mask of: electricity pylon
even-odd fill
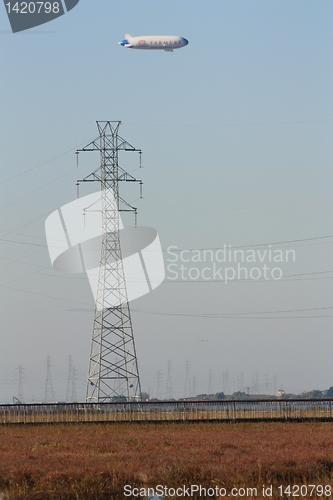
[[[18,377],[19,381],[18,392],[18,402],[23,404],[24,402],[23,380],[24,376],[24,370],[22,366],[23,365],[19,365],[18,370]]]
[[[102,232],[101,254],[99,272],[97,293],[89,363],[86,397],[86,402],[104,402],[141,400],[141,388],[130,311],[128,301],[120,241],[121,221],[119,211],[132,211],[136,216],[136,209],[119,196],[119,182],[123,181],[132,182],[139,182],[142,187],[142,181],[136,179],[118,164],[118,152],[123,151],[139,151],[141,161],[141,150],[136,149],[117,134],[121,122],[108,121],[104,122],[97,121],[99,137],[79,151],[100,151],[100,167],[94,172],[80,182],[99,182],[101,190]]]
[[[187,398],[191,396],[191,391],[190,372],[190,364],[188,360],[186,362],[186,368],[185,385],[184,394],[184,398]]]
[[[46,403],[50,402],[54,402],[55,397],[54,396],[53,386],[51,372],[51,363],[52,363],[50,354],[49,356],[48,354],[46,361],[47,369],[46,378],[45,391],[44,402]]]
[[[173,389],[172,385],[171,368],[171,362],[169,359],[168,364],[168,373],[167,377],[166,394],[166,399],[169,400],[173,399]]]
[[[69,357],[69,363],[68,374],[67,385],[66,398],[66,402],[77,402],[77,392],[76,387],[77,375],[77,371],[73,363],[73,358],[70,354]]]

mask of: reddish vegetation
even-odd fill
[[[333,470],[333,427],[331,423],[286,423],[202,424],[180,424],[140,425],[136,424],[84,425],[0,426],[0,492],[7,492],[3,498],[19,500],[49,500],[54,499],[107,500],[124,498],[123,489],[125,484],[146,488],[159,484],[175,487],[182,485],[201,484],[207,487],[219,485],[230,489],[234,487],[257,487],[261,489],[263,484],[330,484]]]

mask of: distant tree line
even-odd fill
[[[265,395],[263,394],[259,395],[255,394],[250,395],[242,391],[236,391],[229,395],[225,395],[224,392],[218,392],[214,394],[201,394],[191,398],[187,398],[187,400],[220,400],[229,399],[234,400],[257,399],[293,399],[297,398],[302,399],[308,399],[333,398],[333,385],[327,390],[314,390],[303,392],[299,394],[289,393],[284,393],[280,396]],[[150,399],[148,393],[142,393],[142,399],[148,401],[160,401],[156,398]]]

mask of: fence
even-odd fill
[[[326,421],[332,421],[332,405],[333,399],[319,399],[303,400],[299,399],[287,400],[250,400],[234,401],[230,400],[212,401],[180,401],[105,403],[61,403],[39,404],[20,404],[0,405],[0,424],[82,423],[94,423],[171,422],[236,422],[259,421],[305,421],[309,420]]]

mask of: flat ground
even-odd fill
[[[30,426],[16,425],[0,426],[0,490],[4,499],[27,500],[71,499],[92,500],[139,498],[128,489],[129,496],[124,497],[124,485],[141,488],[146,488],[161,485],[171,488],[193,485],[215,488],[226,488],[228,495],[233,487],[258,489],[257,496],[242,491],[233,498],[262,498],[262,485],[273,485],[275,493],[269,498],[280,498],[277,487],[292,485],[333,485],[333,423],[300,423],[186,424],[62,424]],[[322,493],[320,488],[313,492],[313,498],[330,498],[329,488]],[[309,490],[304,490],[300,497],[310,498]]]

